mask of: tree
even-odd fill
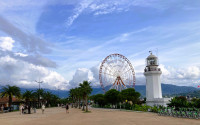
[[[70,96],[72,100],[71,99],[72,103],[72,107],[73,109],[73,105],[75,96],[75,89],[71,88],[73,89],[70,89],[69,96]]]
[[[27,103],[33,99],[33,92],[28,90],[27,89],[25,93],[23,93],[22,98],[25,99],[26,103]]]
[[[97,102],[99,106],[102,107],[106,104],[106,102],[103,94],[96,94],[98,95],[94,95],[93,98],[93,99],[96,104]]]
[[[199,99],[197,98],[193,98],[191,101],[192,105],[197,108],[200,108],[200,97]]]
[[[40,100],[43,98],[44,94],[44,90],[42,89],[37,89],[36,91],[38,98],[38,107],[42,107],[41,106]]]
[[[88,111],[88,96],[91,94],[92,90],[91,86],[90,85],[91,83],[87,81],[83,81],[83,83],[79,85],[80,87],[81,92],[83,97],[83,100],[85,100],[86,110],[87,113]],[[83,104],[83,106],[84,106],[84,105]]]
[[[139,100],[140,94],[139,92],[136,92],[134,88],[127,88],[129,89],[125,89],[121,91],[122,100],[125,101],[125,100],[130,101],[132,101],[133,104],[139,104],[137,103],[141,100]]]
[[[27,106],[28,104],[28,112],[30,115],[30,108],[32,99],[33,101],[34,96],[32,92],[33,91],[26,90],[25,94],[24,92],[22,96],[23,98],[24,100],[25,98],[26,104]]]
[[[76,89],[78,102],[79,108],[80,109],[81,108],[80,103],[81,103],[81,99],[83,96],[82,92],[80,87]]]
[[[16,86],[12,86],[8,85],[2,88],[1,97],[8,97],[9,99],[9,106],[10,108],[12,104],[12,100],[13,96],[18,97],[16,98],[20,98],[21,94],[20,92],[20,88]]]
[[[171,99],[169,104],[167,105],[170,107],[174,107],[175,105],[176,108],[181,107],[188,107],[188,103],[189,104],[186,98],[187,97],[181,96],[179,97],[175,97]]]
[[[44,95],[44,99],[47,103],[47,107],[48,105],[50,108],[50,104],[53,97],[53,94],[52,93],[47,91],[46,93],[45,91],[43,97]],[[55,99],[54,101],[56,101]]]
[[[120,92],[114,89],[112,89],[108,91],[105,93],[105,96],[106,102],[111,103],[113,105],[119,102],[120,100],[119,101],[119,96]]]

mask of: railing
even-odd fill
[[[144,72],[153,71],[161,71],[160,68],[146,68],[145,67]]]

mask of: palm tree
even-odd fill
[[[82,96],[83,98],[82,93],[80,86],[77,90],[78,96],[78,104],[79,102],[78,106],[79,104],[79,109],[82,107],[80,106],[81,100]]]
[[[22,98],[23,96],[23,100],[24,98],[27,104],[29,102],[32,101],[33,97],[33,92],[28,90],[27,89],[25,93],[23,93]]]
[[[30,115],[30,110],[31,102],[34,98],[34,95],[32,91],[26,90],[25,94],[24,92],[22,96],[23,98],[24,100],[25,98],[26,104],[27,106],[28,104],[28,112]]]
[[[53,96],[53,94],[52,93],[47,91],[47,92],[44,93],[44,100],[48,101],[47,102],[47,106],[51,107],[50,106],[50,101],[52,100]],[[54,101],[56,101],[55,99]]]
[[[21,93],[20,92],[20,88],[16,86],[12,86],[8,85],[2,88],[1,97],[8,97],[9,99],[9,106],[10,108],[12,104],[12,100],[13,96],[14,96],[18,98],[20,98]]]
[[[69,94],[72,99],[72,109],[73,107],[74,99],[75,95],[75,91],[74,93],[75,89],[72,88],[72,90],[71,88]]]
[[[89,94],[91,94],[92,90],[91,86],[90,85],[91,83],[87,81],[83,81],[83,83],[78,86],[80,86],[83,97],[83,100],[85,100],[86,110],[87,113],[88,111],[88,99],[87,99]],[[83,105],[83,107],[84,107],[84,106]]]
[[[44,94],[44,90],[42,89],[37,89],[36,91],[38,98],[38,107],[41,107],[40,99],[43,98]]]

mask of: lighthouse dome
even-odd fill
[[[147,59],[150,58],[157,58],[155,55],[151,54],[147,57]]]
[[[151,53],[150,54],[146,59],[147,66],[158,66],[158,58],[154,55]]]

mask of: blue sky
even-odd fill
[[[0,3],[0,40],[1,54],[0,56],[1,64],[0,74],[4,74],[1,78],[2,84],[16,84],[23,87],[35,87],[38,85],[33,82],[35,79],[44,81],[43,87],[53,89],[57,88],[68,89],[75,86],[83,80],[90,80],[94,86],[99,85],[98,76],[98,71],[101,61],[108,55],[114,53],[119,53],[125,56],[131,61],[136,73],[136,84],[145,84],[143,73],[145,65],[145,59],[148,55],[150,50],[159,57],[160,67],[163,72],[162,77],[162,82],[170,84],[191,86],[195,87],[200,84],[200,14],[200,1],[196,0],[169,0],[165,1],[161,0],[73,0],[62,0],[58,1],[54,0],[2,0]],[[10,72],[6,69],[9,68]]]

